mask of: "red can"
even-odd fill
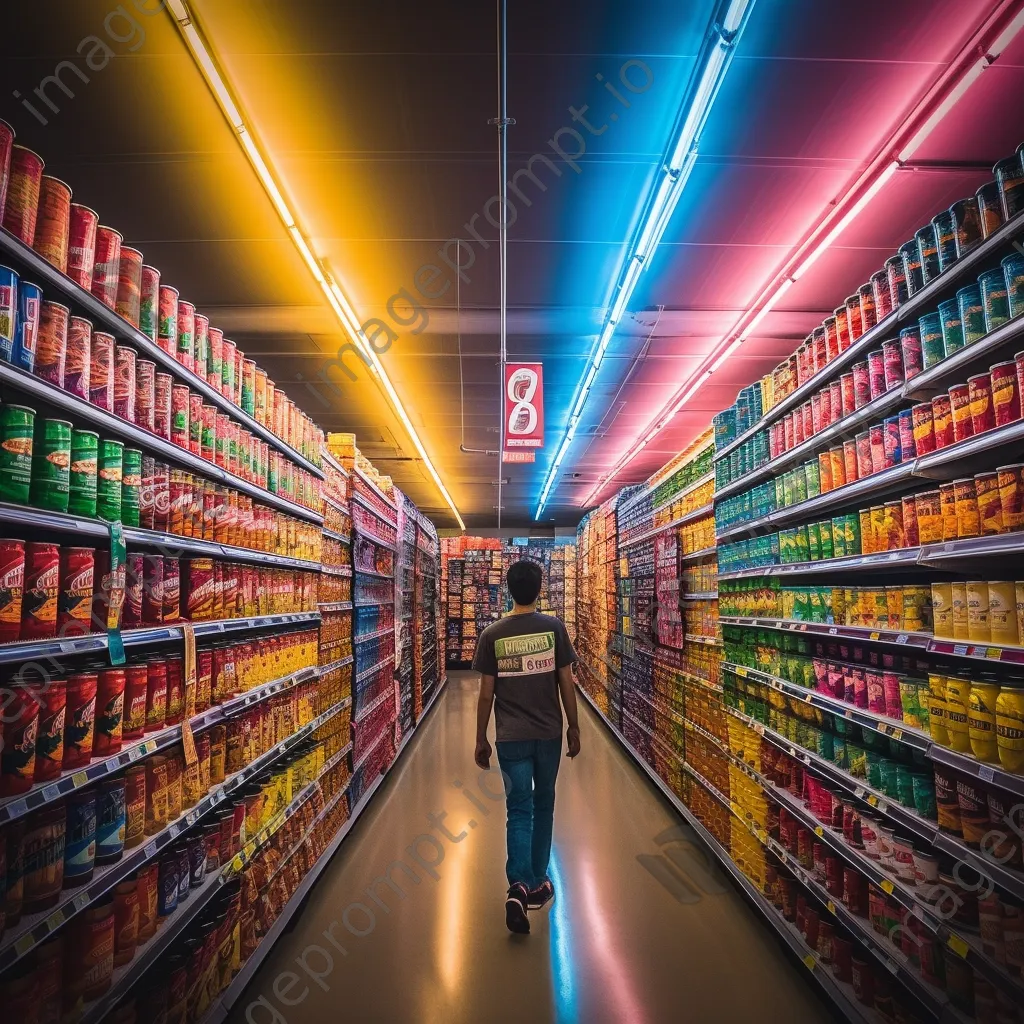
[[[184,524],[186,507],[190,500],[189,496],[186,492],[186,475],[183,471],[176,469],[170,469],[170,513],[169,532],[178,535],[188,535]]]
[[[223,344],[224,334],[222,330],[211,326],[208,331],[207,364],[207,381],[220,392],[222,387],[223,367]]]
[[[201,394],[189,392],[189,433],[188,450],[195,455],[202,455],[203,415],[203,400]]]
[[[63,769],[63,753],[66,718],[67,690],[64,679],[52,679],[31,687],[39,707],[33,779],[35,783],[45,782],[59,777]]]
[[[858,448],[856,440],[848,440],[843,442],[843,456],[845,477],[847,483],[851,483],[859,479],[859,471]]]
[[[163,623],[164,597],[164,561],[161,555],[144,555],[143,612],[143,622],[147,625],[158,625]]]
[[[883,468],[890,468],[902,459],[902,455],[900,431],[900,421],[898,415],[886,419],[882,425],[884,458],[883,463]],[[910,457],[908,452],[908,462]]]
[[[968,384],[961,384],[950,387],[949,391],[953,436],[953,441],[958,442],[974,435],[974,427],[971,415],[970,389]]]
[[[227,414],[216,412],[216,419],[215,448],[216,465],[226,469],[229,461],[230,420]]]
[[[195,341],[195,306],[190,302],[179,300],[178,307],[177,340],[177,347],[176,354],[179,362],[190,371],[194,371]]]
[[[819,393],[818,397],[820,413],[820,420],[823,428],[830,426],[833,421],[831,401],[832,391],[830,387],[826,387]]]
[[[114,414],[134,424],[136,418],[136,385],[137,373],[136,369],[137,355],[134,349],[126,345],[116,345],[115,352],[114,383]]]
[[[176,384],[172,386],[171,407],[171,441],[184,449],[188,450],[190,442],[190,404],[191,398],[189,386],[181,384]]]
[[[167,464],[160,462],[156,462],[154,468],[154,529],[158,531],[167,532],[169,527],[170,511],[170,473]]]
[[[143,264],[141,275],[140,294],[140,309],[139,326],[140,332],[150,338],[155,344],[158,340],[159,332],[160,300],[160,271],[153,267]]]
[[[94,210],[79,204],[72,204],[69,213],[69,241],[66,274],[83,289],[91,290],[95,261],[96,242],[98,225],[98,215]]]
[[[902,456],[902,461],[909,461],[916,456],[916,442],[914,434],[912,410],[905,410],[898,415],[899,445]],[[930,418],[930,405],[929,408],[929,420]]]
[[[24,591],[20,637],[23,641],[52,638],[56,636],[58,606],[60,590],[60,565],[59,550],[56,544],[28,542],[25,546]]]
[[[836,324],[836,332],[840,353],[846,350],[850,346],[851,342],[849,331],[849,325],[847,308],[845,304],[834,309],[834,316]]]
[[[59,559],[60,590],[58,604],[57,634],[62,638],[85,635],[92,632],[92,601],[95,577],[95,549],[82,547],[60,548]]]
[[[203,380],[207,380],[209,337],[210,323],[209,318],[201,314],[195,313],[195,324],[194,347],[195,348],[194,369],[195,373]]]
[[[63,760],[63,771],[87,766],[92,757],[94,741],[98,678],[97,673],[81,673],[69,676],[66,683],[67,695]]]
[[[856,434],[856,454],[857,458],[855,480],[868,476],[873,472],[871,435],[869,430]]]
[[[823,399],[823,411],[827,405],[829,411],[829,423],[834,423],[843,417],[843,411],[842,388],[841,381],[838,379],[831,382],[827,389],[829,396],[827,402]]]
[[[225,338],[222,341],[222,372],[221,391],[224,396],[233,401],[235,393],[237,346],[233,341]]]
[[[97,229],[96,254],[91,289],[92,293],[111,309],[116,309],[122,238],[120,233],[111,228],[100,225]]]
[[[158,372],[155,375],[155,399],[154,430],[157,435],[167,440],[173,440],[172,422],[173,418],[173,393],[176,387],[170,374]]]
[[[873,274],[870,280],[873,301],[876,320],[881,320],[888,316],[893,310],[893,306],[889,282],[888,271],[884,269]]]
[[[852,371],[853,377],[854,403],[855,409],[860,409],[871,401],[871,389],[869,365],[866,360],[853,365]]]
[[[177,356],[178,320],[179,292],[175,288],[161,284],[159,289],[158,344],[161,349],[171,355]]]
[[[851,344],[861,337],[865,331],[862,323],[860,301],[860,294],[854,294],[846,299],[845,306],[846,306],[849,335]]]
[[[15,133],[12,127],[4,121],[0,121],[0,217],[5,206],[11,169],[12,152],[14,144]]]
[[[135,371],[135,412],[134,423],[152,432],[155,430],[156,389],[155,383],[156,369],[155,363],[149,360],[137,359]]]
[[[185,577],[187,584],[185,589],[187,609],[185,617],[191,622],[208,621],[214,618],[213,612],[215,583],[214,560],[203,558],[194,558],[185,561]]]
[[[954,443],[953,429],[950,398],[948,394],[941,394],[936,396],[931,400],[935,445],[935,450],[941,449]],[[918,454],[922,451],[918,447]]]
[[[163,582],[163,619],[165,623],[174,623],[181,620],[180,602],[181,594],[180,569],[180,560],[175,557],[164,557]]]
[[[25,543],[19,540],[7,539],[0,539],[0,643],[17,641],[20,637],[21,629],[26,560]]]
[[[235,385],[234,394],[230,396],[236,405],[241,406],[241,398],[243,375],[243,365],[245,360],[245,356],[244,352],[236,346],[235,355]]]
[[[185,691],[184,682],[183,662],[180,657],[172,657],[167,660],[167,705],[166,722],[167,726],[179,724],[183,719]]]
[[[870,399],[874,400],[884,394],[886,390],[884,360],[883,350],[879,349],[869,352],[867,357]]]
[[[812,340],[813,358],[813,369],[815,373],[819,372],[824,369],[828,361],[827,346],[827,332],[823,326],[814,329],[811,336]],[[255,372],[255,364],[253,364],[253,375]]]
[[[196,668],[197,680],[195,713],[199,714],[209,709],[212,702],[212,675],[213,653],[211,649],[205,649],[197,652],[196,659],[197,663]]]
[[[911,410],[912,418],[914,447],[918,456],[927,454],[935,450],[935,440],[932,402],[925,402],[913,406]]]
[[[0,772],[0,796],[13,796],[27,791],[33,786],[35,761],[34,754],[36,746],[40,708],[32,687],[16,685],[8,687],[5,697],[4,713],[0,718],[0,733],[4,755]]]
[[[996,426],[1003,426],[1022,418],[1021,395],[1017,374],[1017,368],[1014,362],[1008,361],[995,364],[990,369],[991,374],[992,400]]]
[[[893,339],[883,343],[882,352],[884,371],[884,386],[886,391],[904,383],[903,360],[900,340]]]
[[[118,313],[137,329],[140,325],[143,266],[144,255],[134,248],[122,247],[120,251],[117,289],[115,307]]]
[[[914,494],[901,498],[905,543],[906,547],[917,547],[920,543],[920,539],[916,499]]]
[[[44,162],[37,154],[19,145],[13,145],[11,151],[10,169],[6,199],[3,211],[3,226],[29,247],[34,242]]]
[[[55,302],[44,300],[41,305],[34,375],[63,389],[70,312],[68,308]]]
[[[877,312],[875,306],[872,284],[868,282],[860,287],[858,291],[862,333],[866,333],[877,324]]]
[[[112,335],[101,332],[92,332],[90,346],[89,402],[99,408],[109,412],[114,411],[114,383],[115,341]]]
[[[125,670],[124,719],[122,738],[124,742],[132,742],[142,738],[145,732],[148,685],[148,666],[144,664],[128,665]]]
[[[128,552],[126,560],[126,587],[125,598],[122,610],[122,622],[123,628],[128,629],[138,628],[143,624],[142,615],[144,580],[143,554],[134,552]],[[140,523],[142,520],[142,500],[140,496]],[[143,495],[146,489],[144,483],[140,490]]]
[[[851,371],[840,376],[841,402],[842,417],[850,416],[857,409],[855,393],[854,375]]]
[[[869,427],[870,449],[870,462],[871,468],[869,472],[879,472],[886,468],[885,449],[885,430],[883,424],[874,424]]]
[[[91,376],[92,323],[86,319],[73,316],[69,318],[65,355],[64,378],[64,390],[81,398],[88,400],[90,396]]]
[[[100,672],[98,676],[95,731],[93,753],[96,757],[106,757],[119,753],[122,747],[125,705],[126,673],[123,668],[109,668]]]
[[[163,659],[155,659],[147,663],[148,676],[147,681],[147,706],[145,731],[148,733],[162,730],[165,726],[166,721],[168,677],[167,672],[167,662]]]
[[[795,429],[792,414],[787,414],[782,418],[781,423],[783,434],[783,451],[788,451],[795,446]]]
[[[992,381],[990,372],[969,377],[968,381],[970,397],[971,415],[975,435],[994,428],[996,424],[993,403]]]
[[[814,433],[812,404],[809,400],[801,406],[801,413],[803,421],[803,435],[804,439],[809,439]]]
[[[40,256],[63,273],[67,271],[67,264],[70,229],[71,189],[66,183],[44,174],[41,179],[37,219],[33,247]]]

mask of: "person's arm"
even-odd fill
[[[482,674],[477,709],[477,719],[476,742],[474,759],[477,766],[484,770],[489,770],[492,749],[487,739],[487,730],[492,708],[495,683],[495,677],[487,674]]]
[[[567,722],[567,755],[572,759],[580,753],[580,738],[575,687],[570,664],[558,669],[558,683],[562,704],[565,711]]]

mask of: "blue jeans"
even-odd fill
[[[496,742],[498,765],[510,781],[506,783],[507,827],[507,855],[506,872],[509,885],[521,883],[531,890],[546,880],[552,841],[555,786],[562,750],[562,739]]]

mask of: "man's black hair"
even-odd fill
[[[509,592],[517,605],[529,605],[536,601],[542,585],[542,571],[540,565],[535,562],[525,560],[521,560],[511,564],[506,577]]]

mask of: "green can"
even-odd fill
[[[965,335],[958,300],[954,298],[939,304],[938,308],[943,330],[943,343],[945,355],[948,356],[965,346]]]
[[[0,499],[17,504],[28,504],[31,487],[35,410],[21,405],[5,404],[0,407]]]
[[[811,498],[819,496],[821,492],[820,483],[820,466],[816,459],[807,463],[803,466],[806,485],[806,494],[807,498]]]
[[[795,503],[799,503],[804,501],[809,497],[807,487],[807,476],[805,466],[800,466],[793,470],[793,494]]]
[[[845,515],[845,529],[846,555],[857,555],[861,554],[861,534],[859,516],[854,513]]]
[[[833,517],[831,524],[831,532],[834,557],[843,557],[849,554],[846,543],[846,531],[845,516]]]
[[[135,449],[124,449],[122,463],[121,500],[121,520],[124,526],[136,527],[140,526],[140,494],[142,482],[142,451]]]
[[[36,420],[32,464],[32,476],[30,492],[30,503],[37,508],[67,513],[69,500],[69,476],[71,457],[72,424],[68,421],[48,418]]]
[[[830,559],[835,556],[834,547],[832,525],[831,520],[825,520],[819,524],[821,551],[821,559]]]
[[[792,470],[787,470],[782,476],[782,501],[779,507],[783,508],[793,504],[795,500],[794,493],[794,476]]]
[[[811,523],[806,526],[808,545],[808,560],[813,561],[821,560],[822,556],[821,547],[820,523]]]
[[[98,433],[82,430],[74,430],[72,434],[68,511],[72,514],[95,518],[97,506],[97,481],[99,442]]]
[[[807,528],[804,524],[794,529],[794,541],[793,562],[806,562],[810,560],[809,541]]]
[[[982,299],[986,331],[991,332],[1009,320],[1009,302],[1005,276],[1001,266],[981,275],[978,280]]]
[[[115,440],[103,439],[99,443],[97,501],[97,514],[99,518],[112,522],[121,520],[122,485],[124,450],[123,443]]]
[[[976,283],[960,289],[956,294],[956,299],[960,316],[965,345],[973,344],[982,338],[986,332],[985,320],[980,288]]]
[[[938,312],[927,314],[919,319],[919,328],[921,341],[923,365],[925,370],[935,365],[945,357],[945,352],[941,318]]]

